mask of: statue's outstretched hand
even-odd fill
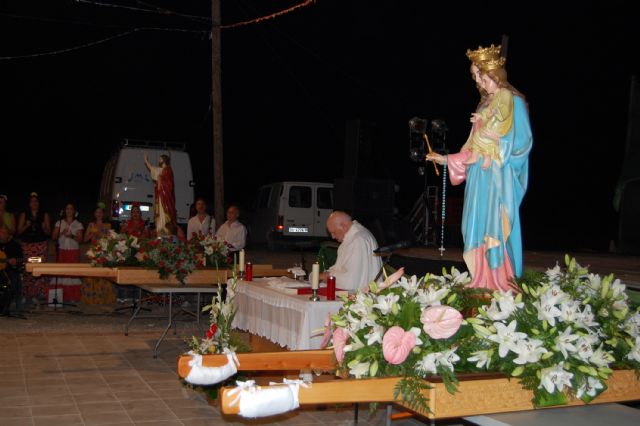
[[[426,160],[429,161],[434,161],[440,165],[444,164],[445,160],[445,156],[442,155],[438,153],[433,152],[426,155]]]

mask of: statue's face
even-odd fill
[[[475,81],[477,85],[481,85],[481,77],[479,69],[475,64],[472,64],[470,69],[472,76],[473,80]]]
[[[499,87],[497,83],[488,75],[486,74],[482,74],[481,80],[482,82],[482,86],[487,92],[491,94],[496,92],[497,91]]]

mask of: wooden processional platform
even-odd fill
[[[329,350],[301,351],[238,354],[239,370],[249,372],[306,370],[321,371],[329,373],[315,378],[312,385],[308,388],[300,387],[299,400],[301,405],[382,402],[402,404],[393,397],[394,389],[400,378],[395,377],[364,379],[343,379],[334,375],[337,367],[333,351]],[[455,418],[476,415],[530,410],[536,407],[532,406],[533,392],[523,389],[517,379],[510,379],[498,374],[459,374],[458,392],[451,394],[447,391],[443,383],[437,377],[425,379],[432,388],[425,392],[428,401],[430,412],[416,412],[420,415],[432,419]],[[640,382],[632,370],[619,370],[614,372],[607,382],[608,389],[590,403],[595,404],[640,400]],[[226,414],[237,414],[239,406],[230,404],[235,397],[228,394],[233,388],[225,388],[221,394],[222,411]],[[203,366],[218,367],[227,363],[227,357],[223,355],[204,355]],[[187,355],[178,357],[178,375],[184,379],[189,374],[191,357]],[[585,405],[580,399],[572,399],[566,406],[574,406]]]

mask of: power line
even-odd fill
[[[136,3],[144,5],[150,7],[155,8],[157,12],[167,15],[173,15],[200,22],[211,24],[211,18],[203,16],[186,14],[178,12],[172,10],[139,0],[136,0]]]
[[[208,31],[200,31],[166,27],[168,28],[156,27],[143,27],[139,28],[136,28],[116,34],[112,36],[95,41],[67,48],[25,55],[9,56],[0,56],[0,60],[9,60],[33,58],[37,57],[57,55],[87,48],[102,44],[116,39],[121,38],[140,31],[158,31],[181,32],[189,33],[208,34]]]

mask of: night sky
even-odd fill
[[[408,120],[413,116],[444,119],[449,127],[448,148],[456,152],[469,134],[469,116],[478,103],[478,93],[470,77],[466,49],[499,42],[503,33],[509,35],[508,68],[510,82],[527,96],[534,135],[534,147],[530,157],[530,186],[521,209],[525,248],[606,250],[618,230],[611,200],[624,158],[630,79],[640,69],[637,15],[631,12],[631,2],[515,2],[483,3],[414,1],[318,0],[315,4],[271,21],[222,31],[223,97],[226,201],[249,205],[258,186],[272,181],[302,179],[332,180],[342,175],[346,122],[357,117],[377,124],[374,142],[376,177],[395,180],[400,186],[398,205],[403,213],[420,194],[423,181],[408,156]],[[209,0],[103,0],[107,3],[147,9],[164,8],[205,19],[77,3],[72,0],[5,0],[0,3],[1,146],[0,193],[9,194],[9,210],[22,210],[32,189],[39,192],[50,213],[59,210],[66,199],[74,199],[86,217],[97,200],[102,169],[108,157],[124,138],[186,142],[192,157],[197,194],[213,198],[210,95],[211,81],[211,48],[208,34]],[[290,7],[302,1],[222,0],[223,25],[247,19]],[[166,28],[162,30],[142,29],[94,46],[55,55],[9,59],[4,58],[65,49],[118,35],[136,28]]]

